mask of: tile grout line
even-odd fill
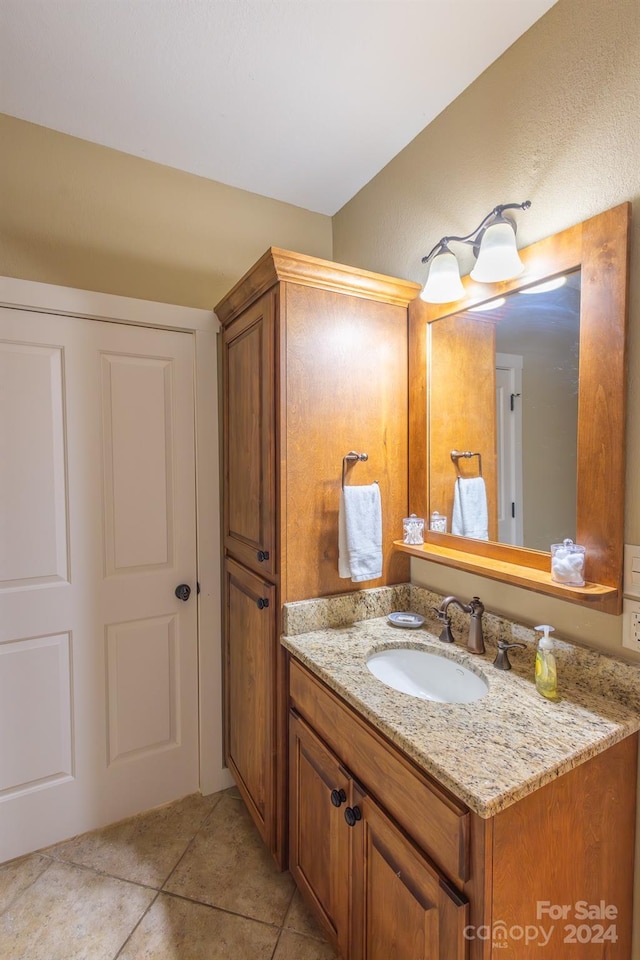
[[[160,891],[156,889],[156,894],[152,899],[124,940],[120,947],[113,956],[113,960],[116,960],[120,956],[127,945],[140,925],[160,896]]]
[[[0,916],[2,916],[19,902],[29,889],[50,869],[51,865],[54,861],[50,858],[46,857],[50,861],[39,874],[12,900],[0,911]],[[23,859],[28,860],[31,860],[31,855]],[[38,854],[38,855],[42,856],[44,855]]]
[[[174,893],[170,891],[158,890],[157,892],[163,896],[186,902],[234,917],[247,920],[253,923],[260,924],[271,929],[283,929],[282,925],[264,920],[220,906],[194,899],[183,894]]]
[[[195,842],[197,837],[202,833],[220,802],[225,792],[221,792],[218,798],[209,811],[186,845],[185,848],[158,888],[159,891],[166,892],[164,889],[167,884],[182,861]]]
[[[276,940],[273,951],[271,955],[270,960],[274,958],[278,949],[284,928],[281,927]]]

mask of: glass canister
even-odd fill
[[[419,545],[424,543],[424,519],[413,514],[409,517],[403,519],[403,542],[408,545]]]
[[[559,583],[575,586],[584,586],[585,582],[584,575],[585,547],[574,543],[572,539],[567,538],[561,543],[551,544],[551,570],[552,580]]]
[[[447,519],[446,515],[442,515],[437,511],[433,511],[430,518],[430,522],[429,526],[430,530],[442,533],[447,533]]]

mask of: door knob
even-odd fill
[[[345,819],[348,825],[351,827],[355,826],[356,822],[360,821],[362,818],[362,814],[360,808],[357,806],[352,807],[354,808],[348,806],[344,812]]]
[[[178,599],[186,602],[189,598],[191,593],[191,589],[188,584],[179,584],[175,590],[175,594]]]

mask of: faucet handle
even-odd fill
[[[504,640],[498,640],[496,657],[492,664],[498,669],[507,670],[513,669],[508,656],[509,649],[518,648],[526,649],[526,644],[521,642],[516,642],[510,643]]]
[[[455,639],[451,630],[451,618],[446,611],[435,607],[431,609],[436,615],[438,619],[443,625],[443,627],[439,638],[441,642],[450,643],[454,643]]]

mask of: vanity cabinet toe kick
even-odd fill
[[[289,653],[290,870],[302,894],[344,960],[521,960],[539,956],[546,942],[549,960],[630,960],[631,940],[637,734],[633,734],[488,819],[481,817],[419,767],[299,661]],[[582,940],[573,936],[575,905],[581,901],[598,906],[604,901],[616,915],[613,921],[574,923]],[[544,903],[568,905],[567,916],[558,923],[545,912]]]

